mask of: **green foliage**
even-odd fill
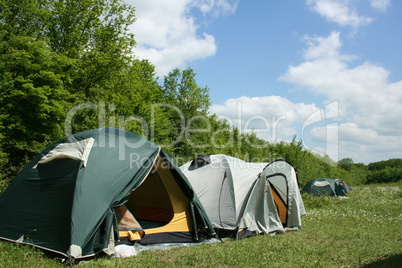
[[[397,182],[401,180],[402,180],[402,167],[397,168],[393,168],[387,167],[386,168],[369,172],[369,173],[367,177],[367,183],[382,183]]]
[[[7,185],[6,178],[9,177],[10,171],[10,167],[8,167],[8,153],[4,152],[2,147],[0,145],[0,193],[2,193]],[[0,114],[0,144],[5,144],[3,143],[4,135],[4,129],[3,124],[2,126],[4,116]]]
[[[385,183],[402,181],[402,159],[391,159],[389,160],[376,162],[368,164],[368,171],[366,183]]]
[[[349,182],[349,184],[357,185],[366,183],[367,181],[367,177],[368,173],[367,166],[361,163],[359,164],[354,164],[347,173],[343,171],[344,175],[341,177],[339,178],[343,178],[346,182]]]
[[[352,159],[350,158],[345,158],[338,161],[338,166],[339,166],[344,169],[350,171],[350,170],[354,163]]]
[[[372,171],[376,171],[381,170],[388,168],[401,168],[402,166],[402,159],[398,158],[396,159],[391,159],[383,161],[375,162],[369,164],[368,166],[368,170]]]
[[[207,87],[202,88],[197,85],[195,78],[196,75],[192,69],[189,68],[184,70],[175,69],[165,76],[163,84],[163,92],[165,105],[163,105],[170,125],[168,128],[168,135],[173,144],[172,147],[167,149],[171,153],[175,155],[188,156],[194,155],[196,147],[201,148],[206,147],[202,145],[207,144],[207,137],[210,127],[210,122],[207,115],[207,111],[210,105],[210,101]]]
[[[152,65],[134,59],[131,52],[135,42],[132,34],[128,32],[128,28],[135,20],[133,8],[118,0],[103,1],[95,0],[64,1],[30,0],[12,1],[6,0],[0,2],[0,126],[1,133],[0,156],[0,167],[3,179],[13,177],[33,156],[55,141],[72,132],[101,127],[111,124],[124,125],[127,129],[136,131],[140,130],[135,121],[128,118],[135,112],[135,108],[129,108],[135,103],[149,106],[145,91],[154,91],[155,85],[159,89],[154,77],[151,82],[146,76],[144,69],[150,72],[150,76],[154,76]],[[113,115],[113,110],[106,114],[102,109],[107,101],[114,101],[110,105],[118,108],[119,116],[125,116],[118,122],[107,122],[103,119]],[[135,95],[146,96],[141,100],[135,99]],[[122,111],[122,107],[128,107],[128,111]]]
[[[0,108],[2,131],[2,152],[6,154],[18,165],[23,164],[27,159],[31,158],[47,144],[63,135],[61,126],[64,119],[66,107],[71,96],[64,86],[70,74],[66,70],[73,64],[68,58],[50,51],[43,42],[34,40],[29,37],[12,37],[8,40],[0,39]]]
[[[283,141],[279,142],[273,149],[273,150],[278,156],[283,158],[290,162],[294,167],[296,170],[300,170],[302,167],[304,162],[308,156],[309,153],[303,148],[301,139],[300,141],[295,140],[297,139],[294,136],[292,142],[288,143]]]
[[[2,178],[0,178],[0,194],[4,192],[9,185],[10,181],[9,179],[2,179],[4,178],[4,174]]]
[[[182,71],[175,69],[168,74],[168,76],[165,76],[163,85],[164,94],[166,103],[174,106],[178,108],[183,114],[183,116],[187,121],[198,115],[206,115],[210,105],[210,101],[208,93],[209,89],[206,87],[202,88],[197,85],[195,77],[196,75],[192,69],[189,68]]]

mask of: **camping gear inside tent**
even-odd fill
[[[306,214],[299,190],[296,173],[293,167],[286,161],[281,159],[268,163],[249,163],[236,158],[221,154],[196,158],[180,167],[183,173],[188,179],[202,204],[218,234],[225,233],[229,235],[234,235],[239,238],[255,234],[267,234],[275,231],[282,232],[287,228],[301,227],[301,216]]]
[[[119,238],[138,242],[143,244],[198,241],[203,233],[213,236],[214,230],[202,206],[184,175],[168,155],[157,145],[133,133],[115,128],[103,128],[95,130],[90,130],[72,135],[51,145],[31,161],[12,182],[0,198],[0,239],[28,244],[73,258],[80,258],[92,256],[102,251],[113,255],[116,242]]]
[[[324,195],[333,196],[346,196],[345,192],[343,188],[340,184],[340,183],[333,179],[325,178],[319,178],[311,180],[302,188],[301,193],[307,193],[318,196]]]

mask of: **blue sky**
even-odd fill
[[[198,86],[209,86],[212,103],[210,111],[226,119],[244,132],[254,131],[259,136],[271,142],[290,141],[295,134],[298,139],[302,139],[306,148],[318,154],[328,154],[334,161],[350,156],[355,162],[368,163],[402,156],[402,70],[402,1],[392,0],[307,0],[303,1],[187,0],[125,0],[136,7],[137,21],[131,29],[136,36],[137,46],[134,52],[139,58],[149,59],[156,67],[158,74],[161,78],[174,68],[192,68],[197,74]]]

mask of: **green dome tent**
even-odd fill
[[[82,258],[92,256],[102,251],[108,254],[115,254],[115,241],[121,237],[129,236],[131,241],[137,241],[144,244],[174,242],[188,242],[197,241],[200,237],[199,230],[205,230],[207,235],[213,235],[214,231],[202,206],[187,180],[169,156],[157,145],[133,133],[113,128],[104,128],[82,132],[68,137],[53,144],[33,159],[12,182],[0,198],[0,239],[28,244],[73,258]],[[117,222],[116,208],[124,208],[131,218],[136,220],[136,228],[123,230],[119,228],[121,222]]]
[[[344,181],[325,178],[319,178],[311,180],[302,188],[301,193],[307,193],[318,196],[324,195],[333,196],[346,196],[346,191],[344,187],[341,183],[345,185],[347,184],[343,182]]]

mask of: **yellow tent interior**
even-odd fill
[[[143,244],[178,242],[187,242],[192,240],[191,232],[194,231],[194,224],[191,215],[191,210],[189,200],[185,195],[175,180],[166,163],[162,158],[158,158],[152,170],[139,187],[132,192],[130,198],[125,204],[126,208],[138,222],[142,228],[138,229],[133,222],[133,228],[125,228],[119,232],[120,240],[126,238],[132,242],[139,242]]]

